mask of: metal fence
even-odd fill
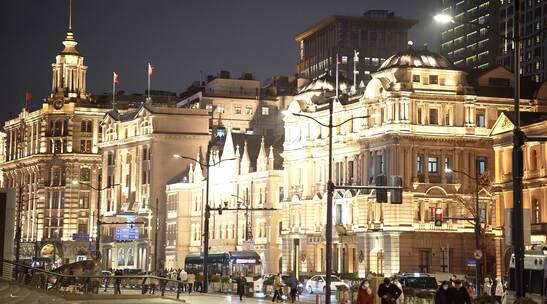
[[[128,290],[134,290],[144,294],[151,294],[165,296],[175,296],[178,300],[182,292],[188,292],[189,285],[182,281],[153,275],[113,275],[109,276],[101,275],[73,274],[62,274],[57,272],[15,263],[12,261],[0,259],[1,263],[0,268],[0,277],[5,280],[36,288],[41,289],[47,292],[51,291],[65,293],[86,295],[111,293],[115,295],[119,295]],[[192,292],[196,292],[195,286],[192,286]]]

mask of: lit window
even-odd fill
[[[223,104],[219,104],[218,106],[217,104],[217,112],[220,113],[224,113],[224,106]]]
[[[438,173],[438,157],[429,157],[428,160],[428,172],[431,173]]]
[[[379,64],[379,58],[372,58],[372,65],[374,66],[378,66]]]
[[[421,156],[417,156],[416,165],[416,170],[418,174],[419,172],[419,174],[423,173],[422,170],[422,166],[423,166],[422,162],[422,158]]]
[[[207,110],[211,111],[212,109],[212,104],[207,104],[206,107]]]
[[[484,128],[485,126],[485,114],[484,110],[477,110],[476,117],[476,126],[479,127]]]
[[[253,109],[252,106],[246,106],[245,109],[245,114],[250,115],[254,114],[253,113]]]
[[[264,116],[268,116],[269,114],[269,107],[265,106],[264,105],[261,109],[263,117]]]
[[[479,156],[477,160],[477,165],[479,173],[479,174],[483,174],[487,169],[487,158],[483,156]]]

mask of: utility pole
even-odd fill
[[[16,258],[16,272],[15,274],[17,279],[19,267],[18,265],[20,261],[20,248],[22,232],[21,221],[21,210],[23,206],[23,201],[22,194],[23,186],[19,184],[18,194],[19,198],[18,198],[17,219],[16,237],[16,254],[15,252]]]
[[[514,0],[513,29],[513,36],[514,68],[513,72],[514,76],[514,121],[513,140],[512,163],[513,197],[513,213],[512,240],[515,259],[515,275],[514,277],[516,297],[520,298],[525,296],[524,281],[524,248],[523,225],[522,179],[523,176],[522,159],[523,161],[522,148],[524,141],[522,132],[520,128],[520,5],[521,1]]]
[[[158,238],[159,218],[159,211],[158,206],[159,208],[159,203],[158,198],[156,198],[155,213],[156,213],[155,226],[155,231],[154,254],[154,270],[156,271],[156,275],[159,267],[158,262],[159,261],[158,256]]]
[[[207,170],[206,175],[205,211],[204,220],[204,233],[203,264],[203,282],[202,293],[208,293],[208,267],[209,245],[209,231],[210,209],[209,200],[210,178],[210,168],[209,164],[210,158],[210,148],[211,144],[209,140],[207,148],[206,165]]]

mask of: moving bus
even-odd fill
[[[534,299],[540,303],[544,303],[547,295],[547,247],[545,244],[540,246],[536,246],[531,250],[526,250],[524,257],[524,283],[526,296]],[[513,291],[515,290],[514,277],[515,259],[513,254],[510,261],[510,272],[509,289]]]
[[[243,272],[247,276],[257,276],[261,274],[262,268],[260,257],[255,251],[231,251],[229,252],[217,252],[209,253],[208,258],[208,269],[209,277],[215,274],[223,276],[237,275],[238,273]],[[203,257],[198,253],[191,253],[186,256],[184,270],[189,273],[198,273],[203,271]]]

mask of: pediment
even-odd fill
[[[494,124],[490,133],[490,136],[492,136],[510,132],[514,129],[514,125],[510,118],[503,113],[498,117],[498,118]]]

